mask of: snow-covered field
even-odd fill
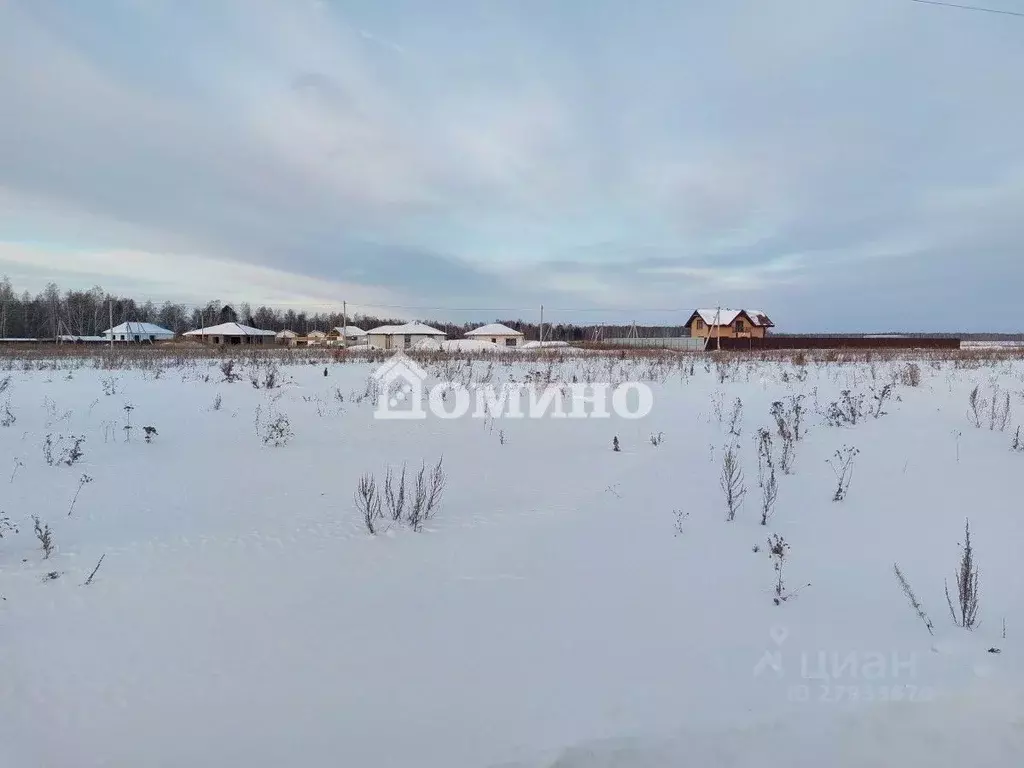
[[[1019,491],[1024,455],[1010,446],[1024,416],[1024,363],[919,362],[919,385],[905,360],[865,364],[679,360],[614,356],[427,364],[434,380],[646,383],[653,389],[653,410],[645,419],[375,419],[371,363],[281,365],[279,387],[258,389],[249,382],[251,363],[239,362],[240,381],[224,382],[218,361],[104,371],[70,358],[34,371],[16,367],[0,398],[0,509],[7,518],[0,549],[0,767],[347,766],[365,768],[748,766],[1020,766],[1024,752],[1024,570],[1019,563],[1024,527]],[[410,476],[442,459],[447,481],[440,503],[421,531],[383,519],[370,536],[353,498],[361,476],[408,464]],[[956,575],[967,517],[980,577],[979,627],[955,627],[945,598],[945,580],[956,603]],[[762,527],[756,433],[770,429],[779,500]],[[780,468],[783,441],[771,412],[775,401],[806,410],[789,475]],[[721,482],[728,444],[736,445],[747,495],[730,523]],[[865,399],[856,425],[831,426],[828,412],[844,390]],[[840,502],[830,460],[845,447],[857,448],[848,493]],[[893,574],[897,562],[935,627],[933,636],[912,607]],[[784,537],[782,601],[769,542]],[[32,517],[51,529],[54,551],[45,559]],[[969,396],[976,384],[980,401],[980,428],[971,423]],[[873,395],[895,381],[877,419]],[[75,461],[72,436],[85,437]]]

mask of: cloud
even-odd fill
[[[50,278],[192,297],[233,292],[253,302],[340,301],[435,307],[589,307],[671,321],[663,309],[747,303],[763,307],[785,329],[893,328],[912,320],[930,328],[1015,326],[1017,308],[1006,287],[1024,278],[1019,208],[1024,201],[1024,108],[1007,95],[1020,91],[1024,60],[1018,30],[1005,20],[883,0],[787,0],[786,9],[749,0],[627,8],[611,2],[549,5],[531,12],[458,0],[442,6],[216,0],[188,10],[164,0],[111,2],[101,14],[67,1],[0,4],[0,266],[33,287]]]

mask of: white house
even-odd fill
[[[230,322],[211,327],[197,329],[184,333],[186,337],[197,339],[202,342],[220,345],[263,344],[276,336],[275,332],[267,330],[262,330],[243,325],[235,322]]]
[[[524,334],[500,323],[491,323],[467,332],[465,336],[470,339],[485,341],[501,346],[510,347],[521,346],[525,341]]]
[[[367,332],[359,327],[349,325],[342,327],[336,327],[327,334],[330,341],[340,346],[362,345],[367,343]]]
[[[371,347],[379,349],[408,349],[425,338],[446,339],[446,333],[418,321],[413,321],[402,325],[382,326],[366,331],[367,344]]]
[[[100,335],[109,342],[113,336],[113,341],[122,342],[149,342],[173,340],[175,336],[174,332],[155,324],[140,322],[126,322],[105,331]]]
[[[295,346],[299,334],[291,330],[286,329],[279,332],[274,336],[278,344],[289,346]]]

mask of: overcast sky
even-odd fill
[[[467,0],[0,0],[0,268],[21,288],[102,286],[156,300],[221,300],[311,307],[389,308],[392,315],[483,319],[525,315],[544,302],[553,321],[681,321],[696,305],[762,308],[782,330],[1024,330],[1019,307],[1024,274],[1024,19],[896,0],[527,0],[489,3]],[[989,5],[1024,11],[1024,0],[990,0]]]

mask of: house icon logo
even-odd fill
[[[769,635],[776,647],[775,651],[766,651],[754,668],[754,676],[757,677],[761,675],[769,669],[775,672],[777,677],[782,677],[783,673],[783,666],[781,650],[789,635],[788,631],[785,627],[777,626],[771,629]]]
[[[377,419],[425,419],[427,415],[423,405],[424,383],[427,377],[427,372],[399,350],[386,362],[375,370],[372,375],[377,385],[377,408],[373,416]]]

